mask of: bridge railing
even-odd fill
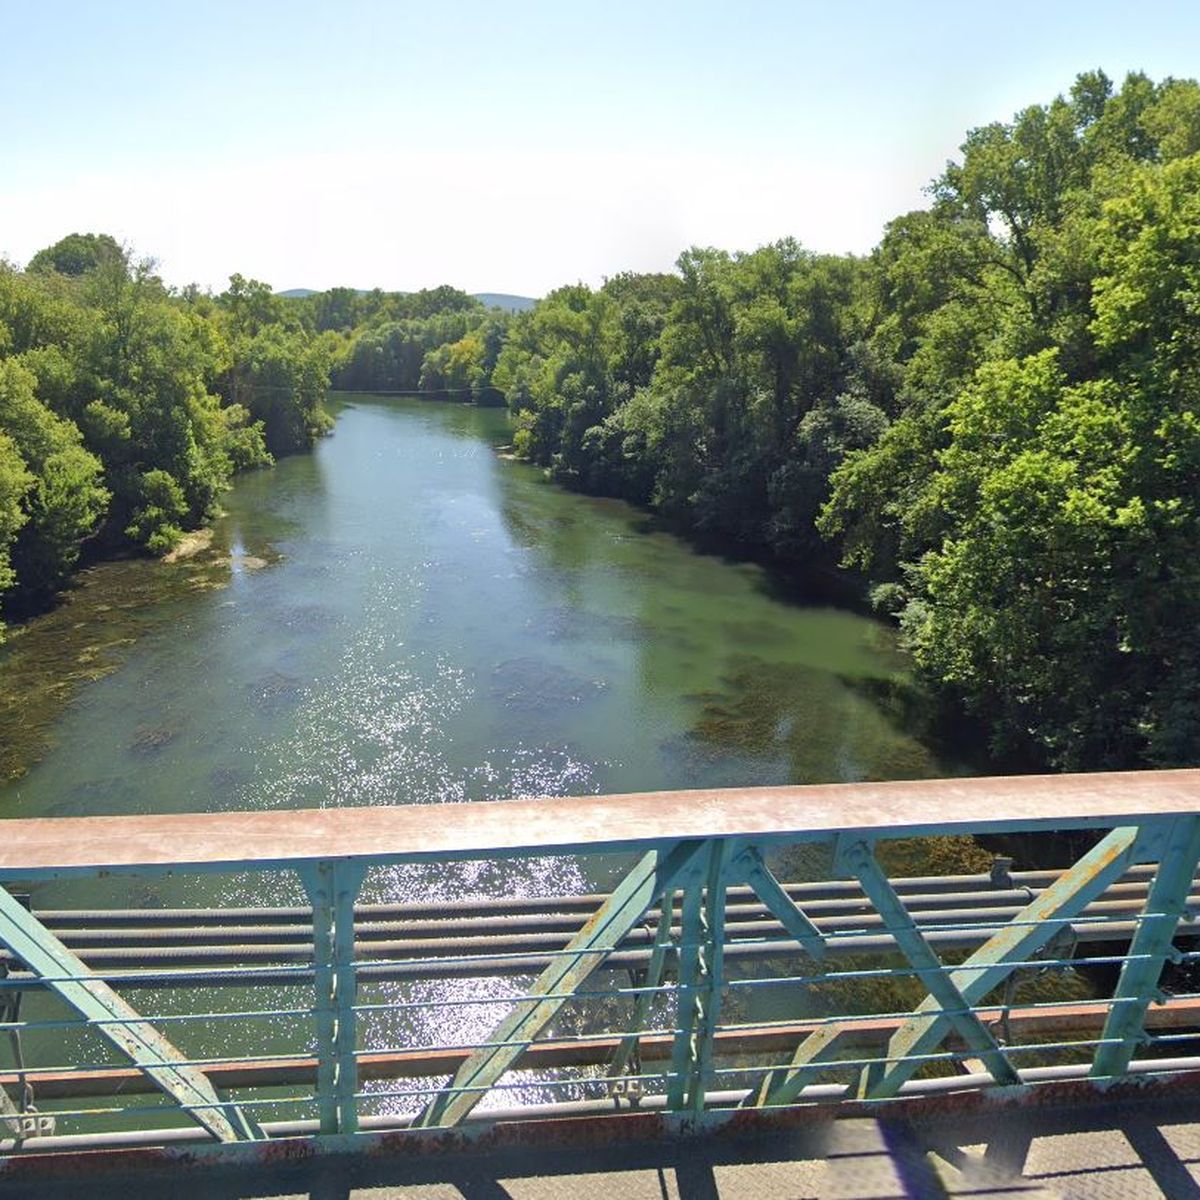
[[[0,1024],[14,1058],[0,1073],[0,1153],[10,1155],[117,1145],[255,1147],[287,1137],[350,1146],[377,1132],[454,1144],[516,1121],[652,1113],[679,1130],[865,1107],[941,1102],[984,1091],[1018,1101],[1051,1089],[1102,1090],[1131,1080],[1176,1083],[1200,1078],[1199,928],[1200,771],[928,781],[515,801],[482,804],[5,822],[0,860]],[[185,907],[55,907],[65,882],[176,881],[235,877],[240,894],[270,903],[208,904]],[[1007,857],[974,871],[916,876],[889,871],[899,841],[919,863],[923,839],[952,834],[1039,846],[1039,858],[1077,848],[1060,866],[1015,870]]]

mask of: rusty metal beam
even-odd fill
[[[25,1077],[42,1100],[144,1094],[158,1090],[138,1069],[114,1067],[85,1070],[32,1070],[21,1076],[0,1070],[0,1088],[14,1088]],[[1005,1023],[1012,1036],[1071,1036],[1101,1031],[1109,1010],[1107,1000],[1010,1009]],[[460,1068],[471,1051],[453,1048],[360,1053],[357,1058],[359,1082],[446,1076]],[[226,1061],[203,1066],[205,1074],[218,1089],[283,1086],[315,1083],[319,1059],[313,1055],[259,1062]],[[766,1055],[792,1051],[797,1042],[825,1026],[819,1021],[798,1021],[748,1029],[722,1029],[714,1034],[714,1056]],[[621,1039],[599,1035],[567,1041],[533,1041],[521,1061],[522,1067],[532,1070],[605,1065],[622,1047]],[[1145,1015],[1146,1030],[1173,1031],[1200,1028],[1200,999],[1171,999],[1150,1008]],[[843,1032],[843,1045],[856,1048],[881,1047],[900,1028],[905,1018],[864,1016],[856,1019]],[[670,1035],[645,1034],[638,1041],[638,1054],[644,1062],[669,1061],[675,1041]],[[1000,1009],[979,1010],[986,1023],[999,1019]],[[951,1048],[965,1048],[952,1032],[945,1043]]]
[[[1200,769],[1045,776],[986,777],[792,787],[709,790],[472,803],[468,814],[461,805],[436,805],[12,820],[5,822],[5,838],[0,848],[0,880],[145,870],[224,870],[292,866],[325,858],[366,859],[377,864],[564,853],[648,850],[687,840],[744,837],[758,841],[827,841],[847,830],[901,837],[935,834],[1108,827],[1194,813],[1200,806]]]

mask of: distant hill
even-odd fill
[[[537,302],[535,298],[503,293],[477,293],[473,296],[487,307],[496,307],[514,312],[526,311],[533,308]]]
[[[517,312],[529,310],[538,302],[535,298],[512,294],[486,292],[472,295],[486,307],[497,307],[508,311]],[[315,294],[316,289],[302,288],[293,288],[276,293],[282,298],[302,298]],[[366,294],[366,289],[358,289],[359,294]]]

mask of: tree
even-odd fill
[[[30,261],[27,268],[32,274],[45,274],[53,272],[74,277],[83,276],[106,264],[126,261],[127,253],[110,235],[72,233],[55,244],[36,253]]]
[[[228,312],[231,331],[236,336],[253,337],[266,328],[283,324],[287,310],[284,301],[276,295],[268,284],[235,274],[230,277],[229,288],[217,298],[217,303]]]
[[[16,582],[16,572],[11,562],[11,547],[21,528],[29,518],[22,501],[34,485],[34,478],[27,468],[13,439],[5,433],[0,433],[0,597],[8,592]],[[0,642],[4,637],[3,623],[0,621]]]
[[[0,505],[0,541],[11,544],[9,570],[26,600],[42,600],[60,587],[74,567],[82,541],[93,531],[110,498],[102,483],[101,461],[84,449],[79,431],[71,422],[57,416],[35,399],[34,376],[15,359],[0,360],[0,431],[9,450]],[[20,523],[13,525],[10,508],[17,499],[17,482],[27,478],[30,483],[19,493]],[[11,447],[16,450],[25,469],[22,473],[11,461]]]
[[[153,554],[162,554],[172,549],[183,535],[183,524],[188,518],[188,503],[180,486],[168,472],[153,468],[138,475],[130,522],[125,532],[134,541],[144,546]]]
[[[983,719],[997,752],[1067,769],[1195,762],[1200,736],[1200,578],[1193,547],[1200,542],[1200,335],[1196,334],[1200,270],[1200,157],[1161,159],[1145,123],[1159,92],[1138,76],[1114,97],[1096,80],[1082,80],[1074,101],[1089,113],[1079,133],[1097,166],[1091,190],[1059,208],[1044,203],[1027,225],[1036,251],[1021,286],[1039,301],[1031,305],[1033,338],[1014,338],[1004,322],[961,361],[974,367],[941,373],[943,400],[914,382],[914,370],[955,301],[947,300],[925,324],[926,336],[910,359],[905,389],[909,406],[876,445],[850,456],[834,477],[834,493],[821,521],[826,533],[842,536],[847,557],[898,583],[883,589],[927,678]],[[1046,348],[1012,355],[1012,347],[1041,340]]]
[[[261,421],[266,448],[272,455],[281,456],[310,448],[314,441],[329,428],[330,422],[321,405],[328,386],[328,356],[324,344],[295,332],[287,332],[277,326],[267,326],[240,346],[239,359],[232,371],[231,393],[256,421]]]

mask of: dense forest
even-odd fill
[[[309,446],[326,425],[319,401],[326,389],[421,392],[509,406],[516,450],[566,486],[644,504],[698,539],[792,567],[837,560],[864,576],[875,604],[899,622],[918,667],[949,708],[973,714],[1003,759],[1057,770],[1200,762],[1200,84],[1130,74],[1119,88],[1095,71],[1078,77],[1069,94],[968,134],[960,154],[930,186],[931,206],[895,218],[865,257],[813,254],[789,239],[742,254],[692,247],[669,274],[619,274],[597,289],[577,284],[555,290],[528,312],[509,315],[448,287],[410,294],[335,289],[288,300],[236,275],[223,295],[172,291],[110,238],[72,235],[18,269],[0,264],[0,589],[10,613],[29,610],[61,587],[84,547],[138,546],[159,554],[208,517],[232,473]]]

